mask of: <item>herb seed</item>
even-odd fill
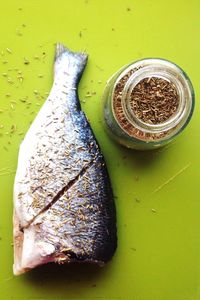
[[[24,58],[24,63],[25,65],[29,65],[30,63],[30,61],[26,58]]]
[[[131,96],[131,101],[130,105],[135,115],[145,123],[156,124],[162,123],[169,119],[177,110],[179,103],[179,97],[176,89],[173,83],[167,81],[161,78],[152,77],[150,78],[146,78],[137,84],[133,90]]]
[[[6,48],[7,51],[10,55],[12,52],[13,51],[9,48]]]

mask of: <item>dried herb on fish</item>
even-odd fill
[[[72,262],[88,262],[103,265],[113,256],[117,245],[116,230],[116,217],[114,199],[110,181],[104,159],[91,128],[80,106],[80,102],[77,96],[77,86],[87,61],[87,55],[83,53],[75,53],[59,44],[56,51],[54,83],[52,90],[27,134],[20,147],[17,172],[15,177],[14,226],[14,274],[17,275],[25,272],[39,265],[51,262],[56,262],[60,264]],[[34,90],[35,98],[40,92]]]

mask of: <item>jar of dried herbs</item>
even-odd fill
[[[175,64],[166,60],[160,59],[143,59],[124,67],[114,74],[107,83],[103,96],[104,100],[104,116],[106,127],[113,138],[122,144],[130,148],[145,150],[157,148],[168,143],[183,130],[188,123],[192,115],[194,107],[194,91],[190,80],[183,70]]]

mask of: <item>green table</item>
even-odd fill
[[[1,2],[0,21],[0,200],[0,289],[1,299],[82,299],[165,300],[200,300],[200,199],[199,195],[200,177],[199,106],[200,78],[199,71],[200,41],[200,0],[185,1],[171,0],[166,1],[152,0],[135,1],[103,0],[50,1],[44,0],[5,0]],[[89,53],[89,61],[79,88],[79,92],[83,109],[87,114],[106,159],[116,199],[118,222],[118,248],[113,260],[103,268],[83,265],[42,267],[23,276],[13,277],[12,272],[13,255],[12,240],[12,192],[19,147],[21,141],[49,92],[53,78],[54,45],[58,40],[74,50],[84,50]],[[190,124],[176,140],[166,147],[154,152],[139,152],[127,150],[112,141],[104,132],[101,119],[102,109],[101,96],[107,79],[123,65],[145,57],[161,57],[175,62],[187,72],[193,83],[196,95],[196,105],[194,114]]]

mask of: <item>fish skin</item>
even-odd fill
[[[104,159],[94,135],[85,115],[81,109],[77,91],[77,87],[88,59],[86,54],[71,51],[58,43],[54,68],[54,82],[50,94],[27,133],[20,147],[17,169],[14,186],[14,262],[13,271],[15,275],[21,274],[39,265],[51,262],[66,263],[76,261],[96,263],[101,265],[111,259],[117,247],[116,226],[116,212],[110,180]]]

